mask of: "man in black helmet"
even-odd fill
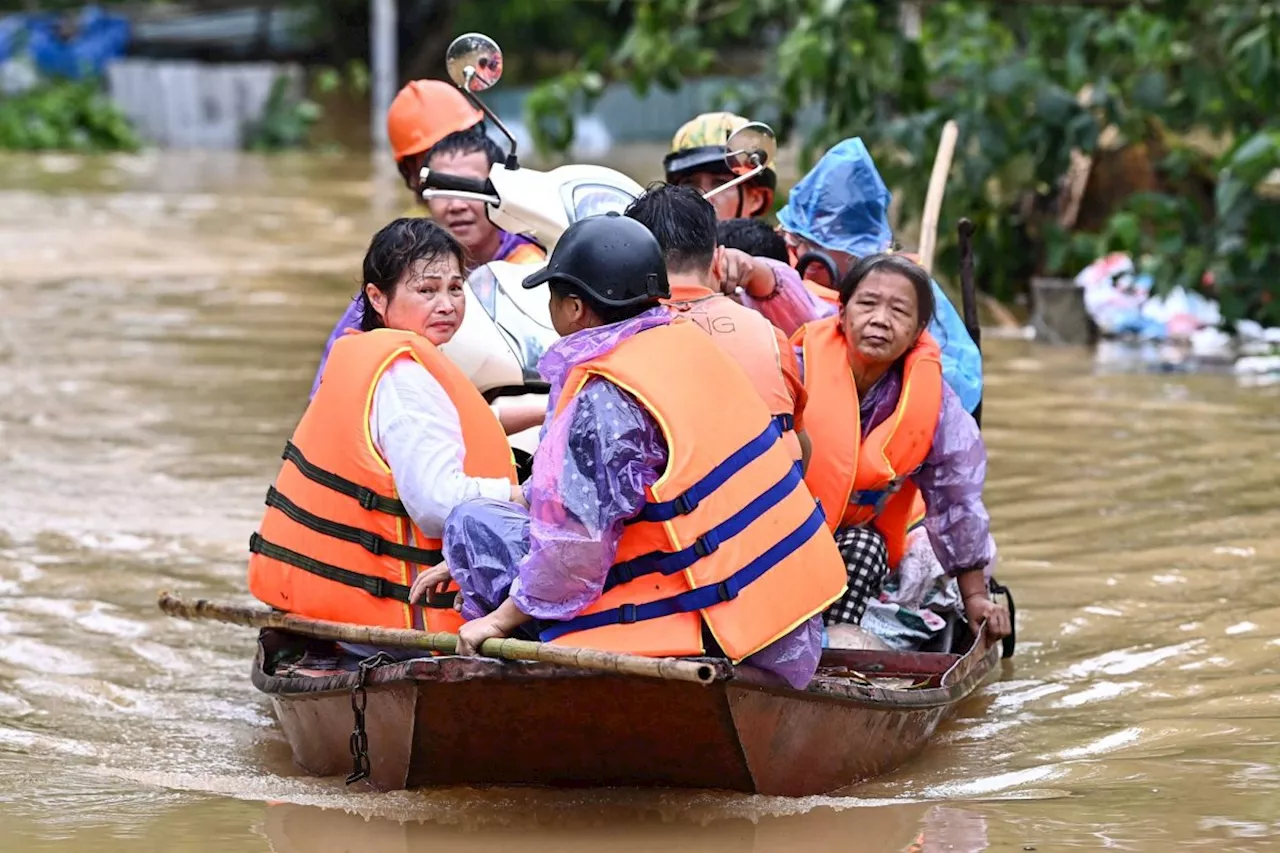
[[[460,654],[475,653],[485,640],[516,634],[576,646],[650,655],[720,654],[756,666],[795,688],[808,684],[821,651],[821,612],[847,583],[842,562],[777,426],[745,373],[691,322],[675,320],[659,300],[669,295],[665,258],[654,236],[639,222],[613,214],[581,220],[565,232],[544,269],[525,279],[525,287],[549,286],[554,326],[563,336],[540,360],[539,370],[550,386],[549,416],[526,490],[529,507],[481,499],[458,506],[445,523],[444,550],[448,572],[461,588]]]

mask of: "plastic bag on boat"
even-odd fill
[[[961,600],[957,580],[948,577],[936,556],[926,532],[921,526],[909,533],[907,550],[898,568],[886,581],[879,597],[869,602],[860,625],[875,634],[893,648],[899,650],[917,650],[946,627],[945,615],[961,613]],[[984,574],[989,578],[994,565],[994,542],[988,544],[993,557]]]

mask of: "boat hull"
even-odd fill
[[[621,786],[720,789],[771,795],[798,796],[828,793],[887,772],[920,752],[939,724],[997,665],[999,648],[976,648],[965,655],[833,652],[824,657],[824,665],[915,680],[925,686],[900,689],[876,687],[862,676],[822,674],[805,692],[773,686],[716,660],[716,678],[711,685],[588,673],[545,664],[504,662],[485,658],[436,657],[386,665],[369,671],[365,717],[371,784],[380,790],[459,785]],[[319,776],[336,776],[350,773],[354,672],[318,677],[272,675],[263,663],[286,637],[265,631],[253,672],[255,684],[270,697],[299,767]]]

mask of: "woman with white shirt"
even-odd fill
[[[456,630],[459,618],[446,601],[432,600],[426,608],[410,605],[409,589],[426,568],[440,562],[440,537],[446,516],[460,503],[477,497],[523,503],[506,434],[541,423],[541,410],[505,411],[502,424],[466,376],[436,348],[453,337],[464,316],[463,249],[444,229],[427,219],[395,220],[375,235],[364,260],[363,332],[346,335],[335,343],[318,389],[285,450],[281,472],[267,496],[268,510],[250,543],[249,588],[255,596],[274,607],[304,616],[378,626],[438,630]]]

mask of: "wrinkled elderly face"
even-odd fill
[[[912,347],[925,327],[920,323],[918,298],[913,283],[901,274],[885,270],[872,270],[857,286],[842,314],[842,327],[852,358],[869,365],[888,365],[900,358]]]

